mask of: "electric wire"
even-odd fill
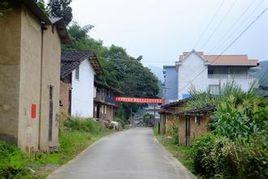
[[[217,43],[217,45],[213,47],[210,51],[218,51],[219,49],[220,48],[231,38],[235,35],[238,30],[239,32],[239,30],[244,23],[244,22],[248,21],[248,20],[252,14],[254,14],[264,1],[265,0],[261,0],[253,10],[251,14],[250,12],[250,15],[245,17],[242,21],[238,20],[242,18],[254,3],[256,1],[253,1],[253,3],[251,3],[235,22],[232,24],[231,28],[227,30],[225,34],[223,35],[221,39],[224,39],[222,43],[221,42],[219,46]],[[230,32],[231,30],[231,34]]]
[[[247,26],[231,43],[223,49],[223,51],[215,58],[216,59],[212,61],[211,64],[215,63],[223,54],[224,53],[238,40],[240,39],[242,35],[250,29],[250,27],[256,23],[260,18],[261,17],[267,12],[268,8],[265,9],[249,24]],[[185,89],[200,75],[207,69],[205,68],[201,71],[192,79],[182,88],[179,91],[179,93],[183,91]]]
[[[226,12],[223,17],[216,26],[215,28],[209,36],[208,38],[205,42],[201,47],[201,49],[205,48],[210,41],[214,35],[218,30],[224,21],[227,16],[228,16],[235,6],[235,4],[236,4],[238,0],[234,0],[230,7]]]
[[[202,38],[208,29],[211,25],[214,20],[220,11],[220,10],[222,7],[225,1],[226,0],[222,0],[222,1],[214,13],[208,24],[207,24],[205,28],[202,32],[200,36],[196,42],[193,49],[195,49],[199,44]]]

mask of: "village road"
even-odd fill
[[[178,179],[180,178],[185,179],[194,177],[189,171],[172,157],[154,138],[152,129],[148,128],[136,128],[121,132],[105,137],[82,153],[77,158],[66,165],[60,168],[48,177],[50,179]]]

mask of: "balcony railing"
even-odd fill
[[[116,105],[116,103],[113,99],[113,97],[107,96],[104,95],[100,93],[96,93],[96,95],[95,100],[100,102],[107,103],[111,104]]]

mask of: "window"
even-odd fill
[[[219,95],[220,93],[220,85],[209,85],[209,90],[211,94],[215,95]]]
[[[208,74],[214,74],[214,70],[212,69],[208,69]]]
[[[78,66],[75,70],[75,79],[79,80],[79,68]]]

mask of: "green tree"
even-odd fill
[[[156,76],[146,67],[145,68],[141,62],[142,56],[137,57],[137,58],[130,56],[124,48],[114,45],[109,46],[111,47],[105,47],[102,41],[91,38],[88,34],[93,27],[94,26],[90,25],[83,27],[80,26],[76,23],[75,23],[69,27],[69,33],[72,39],[72,44],[66,45],[63,46],[63,49],[84,50],[90,50],[94,51],[97,55],[103,68],[104,74],[98,79],[111,86],[119,89],[124,92],[124,96],[135,97],[156,97],[159,91],[158,80]],[[119,114],[121,118],[128,119],[130,116],[131,108],[134,113],[138,109],[138,105],[132,104],[125,104],[120,106]]]
[[[71,4],[72,0],[50,0],[48,4],[49,11],[51,16],[55,17],[59,17],[63,18],[65,24],[67,25],[72,21],[73,17],[72,12],[72,8],[70,6],[70,2]]]

